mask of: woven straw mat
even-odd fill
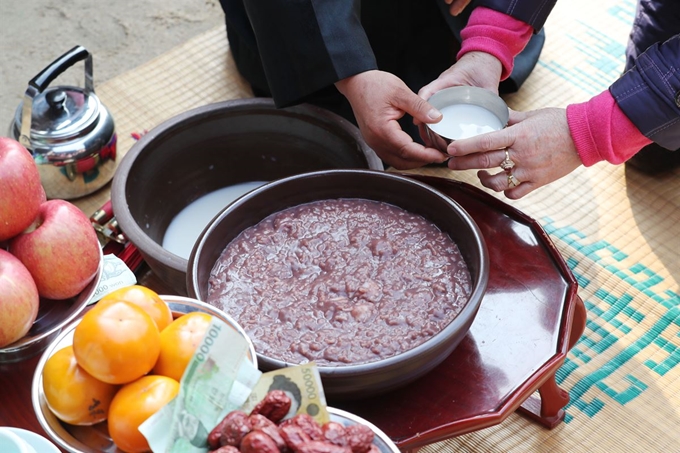
[[[558,384],[571,394],[564,421],[551,431],[514,413],[496,426],[422,448],[421,453],[440,452],[680,452],[680,263],[678,259],[680,222],[680,179],[674,174],[654,178],[604,163],[581,169],[517,201],[505,200],[539,221],[566,260],[579,283],[579,294],[588,309],[587,329],[557,374]],[[218,27],[135,69],[97,86],[96,92],[115,117],[121,157],[133,145],[133,137],[182,112],[209,103],[252,96],[249,86],[237,74],[223,27]],[[546,25],[546,44],[536,68],[519,92],[505,97],[508,104],[515,110],[530,110],[545,107],[561,107],[586,100],[607,88],[622,71],[625,45],[636,7],[634,0],[559,1]],[[445,168],[429,167],[413,172],[461,180],[482,188],[473,172],[453,172]],[[75,203],[90,215],[109,197],[109,187]]]

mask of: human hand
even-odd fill
[[[441,114],[422,98],[409,89],[407,85],[397,77],[390,73],[376,70],[371,70],[349,77],[336,83],[336,87],[350,102],[360,130],[365,141],[383,161],[397,169],[408,169],[417,168],[429,163],[446,161],[449,157],[436,149],[414,142],[411,136],[402,130],[398,120],[407,113],[422,122],[433,123],[441,120]]]
[[[484,52],[478,51],[465,53],[457,62],[444,72],[436,79],[423,87],[418,91],[418,95],[424,99],[429,99],[436,92],[448,87],[461,85],[474,86],[487,89],[498,95],[498,87],[503,68],[501,62],[494,56]]]
[[[565,109],[555,108],[546,108],[528,112],[511,111],[509,126],[502,130],[452,142],[448,147],[447,152],[453,156],[448,163],[448,167],[454,170],[475,169],[492,169],[499,166],[507,156],[516,164],[508,172],[502,171],[491,173],[486,170],[480,170],[477,174],[482,185],[497,192],[503,191],[508,198],[517,199],[570,173],[582,164],[570,134]],[[510,174],[518,181],[516,187],[510,187]]]
[[[462,12],[468,5],[473,0],[445,0],[446,4],[450,5],[449,11],[452,16],[456,16]]]

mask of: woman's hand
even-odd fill
[[[412,91],[408,87],[402,80],[390,73],[376,70],[371,70],[349,77],[336,83],[336,87],[350,102],[360,130],[365,141],[383,161],[397,169],[408,169],[417,168],[429,163],[446,161],[448,157],[436,149],[424,146],[414,141],[399,125],[398,120],[408,113],[421,122],[434,123],[441,120],[441,113]]]
[[[428,99],[433,94],[438,91],[448,87],[461,85],[474,86],[487,89],[498,95],[498,87],[503,68],[501,62],[495,57],[487,53],[478,51],[465,53],[454,65],[441,74],[437,79],[421,88],[417,94],[424,99]]]
[[[517,199],[570,173],[582,164],[570,134],[565,109],[555,108],[546,108],[523,113],[511,110],[509,126],[502,130],[452,142],[446,151],[452,156],[448,163],[449,168],[456,170],[479,169],[478,176],[482,185],[497,192],[503,191],[508,198]],[[514,163],[514,167],[505,171],[499,167],[506,158],[506,154]],[[497,167],[500,171],[486,171]]]

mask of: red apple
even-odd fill
[[[44,190],[41,184],[38,168],[30,152],[17,141],[7,137],[0,137],[0,242],[11,238],[26,229],[33,221],[37,215],[39,207],[44,198]]]
[[[39,296],[37,287],[28,269],[15,257],[7,251],[0,249],[0,348],[16,341],[25,336],[33,324],[37,316],[39,304]]]
[[[42,203],[35,221],[24,231],[9,241],[9,252],[15,255],[28,269],[37,285],[40,296],[45,298],[58,300],[70,298],[80,293],[94,277],[98,270],[101,251],[97,236],[88,217],[78,208],[70,202],[58,198]]]

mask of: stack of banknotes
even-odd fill
[[[307,413],[323,424],[329,420],[324,393],[318,371],[314,363],[284,368],[266,373],[260,372],[248,358],[248,342],[241,334],[213,316],[210,327],[188,365],[180,382],[180,389],[176,398],[143,423],[139,429],[146,438],[154,453],[203,453],[208,451],[207,437],[210,432],[231,410],[240,409],[248,412],[271,390],[277,389],[285,391],[293,402],[287,418],[299,413]]]

